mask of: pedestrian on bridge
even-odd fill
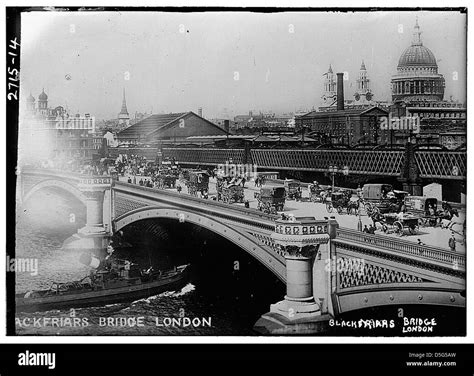
[[[451,235],[451,237],[448,242],[449,247],[451,251],[455,252],[456,250],[456,242],[454,234],[454,232],[452,232]]]
[[[254,186],[256,187],[259,187],[260,185],[260,178],[257,176],[255,179],[254,184],[255,182]]]

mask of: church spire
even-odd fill
[[[421,46],[422,44],[421,37],[421,33],[420,28],[418,22],[418,17],[416,17],[416,23],[414,29],[413,37],[412,46]]]
[[[123,98],[122,105],[121,109],[120,114],[127,115],[128,115],[128,112],[126,102],[125,94],[125,90],[123,87]]]

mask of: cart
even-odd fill
[[[224,184],[221,188],[219,195],[223,202],[227,203],[238,202],[243,203],[244,201],[244,189],[241,184],[231,183],[224,183]]]
[[[417,234],[419,230],[420,217],[406,213],[401,216],[397,214],[392,213],[382,214],[382,219],[379,221],[382,225],[382,229],[386,234],[393,233],[399,236],[402,236],[408,233],[412,235]]]
[[[266,213],[275,214],[279,211],[283,211],[285,203],[286,192],[284,186],[265,185],[261,187],[260,192],[255,192],[254,195],[258,202],[257,205],[257,209]]]
[[[302,195],[301,190],[301,182],[297,180],[293,179],[285,179],[284,184],[286,192],[286,196],[289,200],[293,200],[293,199],[297,200],[297,201],[301,199]]]
[[[324,190],[324,189],[320,187],[320,186],[317,182],[313,182],[315,183],[311,183],[308,187],[309,189],[309,198],[311,202],[322,202],[323,200],[323,196],[320,194],[325,191]]]
[[[334,208],[340,215],[347,206],[348,201],[347,196],[344,192],[333,192],[331,195],[330,199],[326,201],[326,209],[329,213],[333,213]]]
[[[405,201],[406,210],[411,213],[415,215],[421,216],[420,224],[423,226],[431,226],[435,227],[444,218],[444,214],[442,210],[438,210],[438,200],[437,198],[421,196],[408,196]]]

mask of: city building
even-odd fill
[[[391,117],[396,118],[419,118],[420,128],[416,136],[418,145],[439,145],[451,149],[456,149],[466,144],[466,105],[453,100],[444,100],[445,82],[444,76],[438,72],[438,67],[436,57],[430,49],[423,45],[418,19],[415,24],[412,42],[410,46],[405,49],[398,62],[396,74],[392,76],[391,84],[392,88],[392,99],[393,103],[390,109]],[[409,132],[399,131],[393,136],[395,143],[404,144],[409,136]]]
[[[48,106],[48,96],[43,89],[36,102],[35,98],[30,94],[26,100],[26,109],[20,118],[19,133],[19,159],[25,161],[57,160],[64,162],[73,160],[77,162],[91,160],[102,142],[95,141],[103,137],[97,133],[95,125],[95,118],[89,114],[79,115],[81,114],[70,115],[62,105],[52,108]]]
[[[117,137],[120,144],[153,144],[186,142],[186,139],[191,136],[206,136],[227,135],[228,131],[205,119],[192,112],[190,112],[163,114],[154,114],[134,124],[118,133]]]
[[[305,134],[309,134],[313,138],[324,144],[329,143],[335,145],[346,145],[350,146],[363,145],[371,145],[378,144],[380,139],[379,118],[388,116],[388,111],[375,106],[364,109],[354,109],[350,108],[333,111],[313,111],[295,119],[295,126],[298,131],[304,130]]]
[[[371,145],[378,144],[380,139],[380,118],[388,116],[388,111],[381,107],[376,106],[372,106],[368,103],[362,106],[353,106],[345,107],[343,78],[343,73],[337,73],[336,100],[336,107],[334,110],[318,111],[312,111],[303,115],[295,117],[295,131],[301,133],[308,134],[314,139],[323,144],[344,145],[350,146],[363,145]],[[365,86],[365,94],[370,93]]]
[[[228,126],[229,133],[235,133],[239,132],[243,129],[245,128],[245,124],[239,123],[228,119],[218,118],[212,118],[214,119],[209,119],[210,121],[218,126],[223,129],[227,129]]]
[[[230,123],[230,129],[234,132],[240,132],[245,131],[248,133],[258,133],[262,131],[267,131],[294,127],[294,114],[290,113],[277,114],[272,112],[265,113],[261,112],[257,114],[253,114],[253,112],[249,110],[249,115],[238,115],[234,117],[234,121]]]

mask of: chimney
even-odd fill
[[[224,120],[224,129],[228,134],[230,130],[230,121],[228,120]]]
[[[199,107],[198,109],[198,113],[199,117],[202,117],[202,107]]]
[[[340,111],[344,110],[344,92],[343,73],[337,73],[337,110]]]

